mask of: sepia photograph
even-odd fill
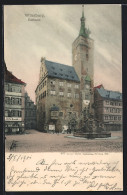
[[[123,171],[122,167],[123,149],[123,127],[122,80],[122,49],[121,4],[66,4],[64,5],[4,5],[4,92],[5,96],[4,109],[4,119],[6,166],[6,187],[7,191],[16,190],[24,191],[31,190],[48,191],[56,190],[57,191],[62,190],[69,191],[73,190],[90,191],[121,191],[123,187],[122,184]],[[23,163],[20,170],[19,163]],[[45,186],[42,190],[42,184]]]

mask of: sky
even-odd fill
[[[41,57],[45,57],[47,60],[69,65],[72,65],[72,42],[78,37],[80,28],[80,20],[82,13],[82,5],[71,5],[8,5],[4,6],[4,57],[8,70],[12,72],[15,76],[23,81],[27,84],[25,88],[32,100],[35,101],[35,92],[39,79],[39,74],[41,62],[40,63]],[[122,91],[122,48],[121,15],[121,6],[117,4],[103,4],[95,5],[97,4],[84,5],[84,13],[86,20],[86,27],[89,27],[91,32],[90,36],[94,41],[94,85],[104,84],[103,85],[105,89],[117,91]]]

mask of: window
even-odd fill
[[[86,100],[89,100],[90,99],[89,95],[86,94],[85,97]]]
[[[110,105],[113,105],[113,102],[110,102]]]
[[[15,86],[12,86],[11,89],[12,93],[13,92],[17,91],[15,90]]]
[[[105,120],[108,120],[108,116],[105,116]]]
[[[79,98],[79,94],[74,94],[74,96],[77,100]]]
[[[45,82],[45,87],[46,85],[46,80]]]
[[[8,86],[9,85],[5,84],[5,91],[8,91]]]
[[[119,106],[122,106],[122,103],[119,103]]]
[[[59,116],[62,117],[63,117],[63,112],[59,112]]]
[[[118,102],[115,102],[115,106],[118,106]]]
[[[118,120],[121,120],[121,116],[120,117],[119,115]]]
[[[20,87],[9,85],[8,91],[19,93],[21,92],[21,87]]]
[[[11,112],[11,116],[14,117],[21,117],[22,116],[22,112],[18,110],[12,110]]]
[[[6,104],[10,104],[10,97],[5,97],[5,102]]]
[[[114,120],[117,120],[117,116],[114,116]]]
[[[71,84],[69,83],[67,83],[67,87],[71,87]]]
[[[21,117],[22,115],[22,111],[18,111],[18,116]]]
[[[59,95],[62,96],[64,95],[63,92],[59,92]]]
[[[77,85],[76,83],[75,88],[77,88],[78,90],[79,86],[78,83]]]
[[[110,112],[113,113],[113,108],[110,108]]]
[[[46,97],[46,91],[44,91],[44,97]]]
[[[109,101],[106,101],[106,104],[109,105]]]
[[[105,112],[109,112],[109,108],[105,108]]]
[[[62,86],[63,86],[63,82],[59,82],[59,85]]]
[[[55,81],[52,80],[50,83],[51,85],[55,85]]]
[[[56,91],[50,91],[51,96],[52,95],[55,95],[56,93]]]
[[[11,117],[12,116],[11,111],[12,110],[8,110],[8,117]]]
[[[67,97],[71,97],[71,93],[67,93]]]
[[[86,58],[88,61],[88,53],[86,53]]]
[[[15,103],[15,98],[11,98],[11,104],[14,105]]]
[[[9,111],[5,110],[5,117],[8,117],[8,112]]]
[[[113,116],[110,116],[110,119],[113,120]]]
[[[116,113],[120,113],[120,112],[119,108],[116,108]]]

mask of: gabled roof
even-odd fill
[[[97,88],[97,90],[101,96],[102,97],[108,99],[121,100],[122,100],[122,93],[116,91],[112,91],[106,90],[103,88]]]
[[[45,59],[45,64],[48,72],[48,76],[51,77],[63,79],[69,80],[73,81],[80,82],[80,81],[77,74],[76,74],[75,70],[73,66],[66,65],[54,62],[53,62],[46,60]]]
[[[9,82],[18,84],[22,84],[25,85],[25,83],[16,77],[10,72],[6,69],[5,72],[5,82]]]
[[[98,88],[101,89],[99,88],[104,88],[102,84],[99,85],[95,87],[94,88],[94,89]]]

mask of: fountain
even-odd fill
[[[83,110],[83,124],[81,128],[72,134],[76,137],[82,137],[90,139],[99,138],[104,138],[111,137],[111,132],[105,130],[104,124],[95,118],[94,114],[90,113],[89,112],[90,108],[90,104],[88,107]]]

